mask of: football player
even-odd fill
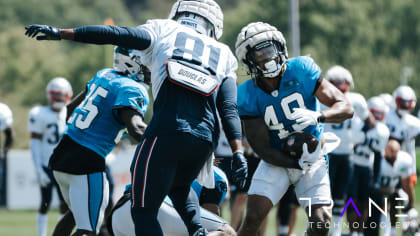
[[[352,159],[354,163],[354,170],[350,185],[350,190],[349,195],[361,211],[362,217],[359,217],[355,211],[347,210],[350,229],[350,231],[356,235],[363,233],[363,224],[364,226],[368,215],[368,201],[370,192],[372,187],[376,187],[379,183],[380,177],[380,169],[385,149],[389,136],[389,131],[384,121],[388,107],[380,97],[373,97],[368,100],[368,106],[370,111],[373,115],[375,117],[376,123],[374,128],[364,127],[363,129],[364,135],[360,133],[364,138],[361,143],[356,144],[354,147],[354,152],[352,155]],[[360,227],[353,227],[357,225]]]
[[[416,96],[412,88],[408,86],[399,86],[393,93],[395,104],[395,109],[390,109],[390,110],[386,117],[386,123],[390,131],[390,138],[398,141],[401,145],[401,149],[409,153],[413,159],[412,172],[411,180],[415,186],[417,182],[416,169],[416,162],[415,139],[420,133],[420,120],[416,117],[410,114],[415,107],[416,103]]]
[[[391,222],[391,235],[396,235],[396,218],[397,210],[394,197],[397,193],[399,182],[401,182],[402,188],[408,196],[408,203],[403,212],[407,212],[414,208],[414,186],[410,179],[413,169],[412,167],[413,163],[412,157],[406,152],[400,150],[400,144],[394,139],[390,139],[387,143],[385,150],[385,161],[382,162],[380,184],[375,190],[372,198],[377,205],[383,209],[385,206],[385,199],[391,199],[391,206],[389,206],[390,214],[389,214]],[[365,229],[365,235],[374,236],[379,235],[379,226],[380,220],[383,210],[375,209],[372,212],[372,217],[369,217],[367,225],[370,226]],[[400,205],[401,201],[396,204]],[[371,226],[376,225],[376,228]]]
[[[48,100],[48,106],[36,106],[31,109],[29,113],[28,128],[31,135],[30,146],[32,157],[34,163],[37,179],[40,186],[41,198],[40,206],[38,210],[37,221],[37,230],[38,236],[46,236],[47,233],[48,219],[47,213],[52,199],[52,190],[56,187],[59,197],[60,205],[59,210],[62,215],[67,211],[67,207],[55,180],[52,172],[48,167],[50,157],[54,149],[61,139],[66,129],[66,117],[67,111],[66,106],[71,100],[73,93],[71,85],[65,78],[58,77],[51,80],[48,84],[46,89]]]
[[[221,37],[223,29],[223,14],[218,4],[213,0],[178,0],[173,6],[169,19],[150,20],[138,27],[99,26],[85,26],[72,29],[61,29],[44,25],[31,25],[26,27],[26,35],[42,40],[57,40],[64,39],[97,44],[112,44],[140,50],[144,56],[144,64],[151,69],[152,81],[152,93],[155,101],[153,117],[137,149],[131,166],[133,195],[132,214],[137,235],[150,235],[157,236],[163,234],[157,219],[158,210],[166,195],[169,195],[176,209],[187,226],[190,235],[205,235],[205,231],[200,222],[198,200],[195,194],[190,192],[190,185],[197,176],[205,163],[209,161],[219,135],[219,126],[217,120],[217,110],[221,117],[224,129],[233,153],[232,168],[235,173],[234,180],[243,185],[247,174],[246,160],[241,149],[241,125],[236,106],[236,76],[237,62],[228,46],[216,41]]]
[[[363,127],[365,120],[369,121],[369,127],[373,127],[374,119],[370,116],[366,100],[361,94],[348,91],[354,86],[353,79],[351,73],[344,67],[336,65],[330,68],[326,73],[325,78],[329,81],[343,93],[353,106],[356,115],[353,118],[337,124],[326,124],[323,129],[327,132],[333,132],[341,139],[341,143],[333,152],[329,154],[329,173],[331,185],[332,197],[334,202],[333,213],[333,226],[330,235],[337,236],[341,235],[341,230],[342,218],[340,215],[344,207],[345,201],[346,201],[354,165],[350,158],[355,144],[361,142],[360,135],[356,135]]]
[[[216,216],[220,215],[218,209],[220,204],[225,198],[228,189],[228,181],[223,171],[215,166],[214,173],[215,188],[210,189],[202,186],[195,179],[191,187],[197,195],[200,200],[200,214],[203,225],[209,232],[214,231],[208,235],[236,235],[235,231],[222,219]],[[117,203],[113,209],[112,214],[107,220],[113,224],[108,225],[108,230],[117,236],[135,236],[133,221],[131,219],[130,207],[131,203],[131,186],[127,187],[124,194]],[[167,196],[159,209],[158,219],[165,236],[173,236],[188,235],[187,228],[182,224],[182,220],[174,208],[173,204]]]
[[[149,100],[145,78],[141,72],[140,55],[134,50],[116,47],[114,51],[114,68],[101,70],[88,82],[85,90],[78,95],[68,106],[68,111],[71,115],[67,121],[67,129],[62,139],[54,150],[49,162],[49,166],[52,170],[65,200],[70,209],[68,215],[72,214],[77,228],[75,235],[96,235],[102,223],[105,209],[108,203],[108,184],[105,174],[105,158],[125,134],[126,127],[129,133],[136,141],[140,141],[146,127],[143,118],[149,104]],[[62,222],[59,222],[54,235],[69,235],[71,231],[63,233]],[[66,216],[63,221],[71,218]]]
[[[285,138],[295,131],[304,131],[320,140],[322,136],[322,122],[329,122],[339,123],[353,116],[353,110],[350,104],[342,93],[328,81],[321,78],[321,70],[312,58],[306,56],[288,59],[286,42],[281,32],[267,23],[257,22],[248,25],[243,28],[237,38],[236,45],[236,53],[238,60],[244,63],[252,77],[238,87],[238,109],[241,117],[244,122],[247,139],[255,151],[262,159],[253,177],[248,194],[247,212],[244,222],[239,231],[239,235],[257,235],[260,225],[271,209],[283,196],[291,184],[295,185],[295,189],[299,202],[307,211],[309,218],[307,233],[311,235],[327,235],[330,221],[327,206],[331,205],[330,185],[325,157],[321,154],[321,142],[311,148],[312,152],[308,151],[309,143],[302,144],[303,154],[298,158],[293,158],[281,151],[281,146]],[[332,108],[320,113],[319,101]],[[301,198],[311,198],[310,203]]]
[[[4,103],[0,103],[0,132],[4,132],[5,139],[3,147],[0,146],[0,206],[6,206],[6,186],[7,182],[6,180],[7,172],[6,174],[7,158],[8,152],[13,144],[14,138],[14,133],[12,128],[13,120],[12,112],[8,106]]]

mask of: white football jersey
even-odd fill
[[[2,131],[11,126],[13,122],[13,118],[12,113],[10,109],[6,104],[0,103],[0,131]]]
[[[341,140],[340,144],[331,154],[337,154],[348,155],[352,153],[355,144],[363,141],[362,139],[361,130],[364,124],[364,119],[365,121],[369,114],[368,106],[366,101],[364,97],[360,94],[351,92],[347,92],[345,95],[352,105],[355,112],[353,118],[345,121],[339,124],[330,124],[326,123],[324,126],[324,132],[332,132],[336,134]],[[322,106],[322,110],[328,109],[326,106]]]
[[[398,140],[401,144],[401,149],[409,153],[412,157],[414,165],[412,166],[415,172],[416,160],[415,143],[415,139],[420,133],[420,120],[416,117],[410,114],[406,114],[400,117],[395,110],[390,110],[386,116],[386,123],[390,131],[390,137]]]
[[[355,164],[361,166],[373,168],[374,158],[374,152],[378,152],[383,154],[389,137],[390,133],[387,127],[384,123],[377,121],[376,126],[373,128],[368,130],[365,135],[363,142],[355,145],[354,150],[352,157]]]
[[[30,110],[29,114],[28,127],[28,131],[32,133],[36,133],[42,135],[41,144],[41,165],[47,167],[48,165],[49,159],[55,147],[58,143],[63,135],[66,129],[66,110],[65,106],[59,113],[55,112],[48,106],[36,106]]]
[[[413,174],[411,166],[413,165],[412,159],[410,155],[406,152],[402,151],[398,151],[397,157],[393,165],[392,165],[387,161],[386,160],[382,161],[381,177],[380,186],[384,188],[388,188],[389,187],[394,188],[396,187],[398,183],[400,178],[404,179],[409,177],[409,176]]]
[[[151,37],[151,44],[146,50],[140,51],[142,54],[141,60],[151,71],[152,93],[154,98],[156,98],[162,84],[167,77],[166,64],[167,60],[172,58],[177,59],[184,59],[195,62],[195,64],[202,65],[206,68],[210,68],[214,71],[219,82],[228,77],[236,78],[237,61],[233,54],[228,46],[219,42],[212,38],[198,33],[193,29],[180,24],[172,20],[166,19],[161,20],[148,20],[145,25],[138,26],[148,31]]]

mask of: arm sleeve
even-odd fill
[[[227,77],[220,86],[220,90],[217,99],[217,107],[221,118],[224,131],[228,140],[240,140],[242,136],[241,131],[241,124],[237,108],[237,96],[236,79]]]
[[[148,48],[151,44],[151,37],[148,31],[139,27],[135,28],[128,27],[108,26],[83,26],[74,29],[75,34],[74,41],[96,44],[111,44],[116,45],[127,48],[140,50],[144,50]]]

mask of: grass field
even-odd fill
[[[27,210],[11,211],[0,207],[0,236],[36,236],[36,211],[32,210]],[[306,225],[306,217],[304,211],[300,207],[298,214],[296,229],[296,235],[302,235]],[[49,214],[48,229],[48,235],[51,235],[53,229],[58,219],[58,213],[56,210],[52,210]],[[272,211],[269,217],[268,226],[266,236],[274,236],[276,235],[274,211]],[[420,182],[416,187],[416,196],[417,200],[415,208],[420,212]],[[227,203],[223,210],[223,217],[227,220],[231,219],[229,213],[227,209],[229,208]],[[420,169],[420,150],[417,150],[417,169]]]

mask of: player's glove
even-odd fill
[[[34,24],[25,27],[26,31],[25,34],[29,37],[34,37],[40,33],[43,33],[35,38],[38,40],[61,40],[60,33],[60,29],[50,26],[46,25],[42,25]]]
[[[302,149],[302,154],[298,162],[299,166],[301,167],[304,172],[308,171],[313,165],[315,163],[321,158],[321,142],[319,142],[314,152],[310,153],[308,151],[308,147],[306,143],[303,144]]]
[[[231,166],[233,174],[233,179],[234,183],[238,184],[238,187],[242,188],[245,186],[246,180],[248,174],[248,170],[247,161],[242,152],[236,152],[234,153],[233,153]]]
[[[294,112],[292,114],[292,119],[295,119],[297,124],[301,126],[306,127],[312,125],[317,125],[318,123],[318,118],[322,117],[321,116],[321,113],[316,111],[312,111],[307,109],[301,108],[294,108]]]
[[[43,169],[38,169],[37,172],[37,176],[39,184],[43,187],[45,187],[49,184],[50,184],[51,181],[49,177],[45,172]]]

